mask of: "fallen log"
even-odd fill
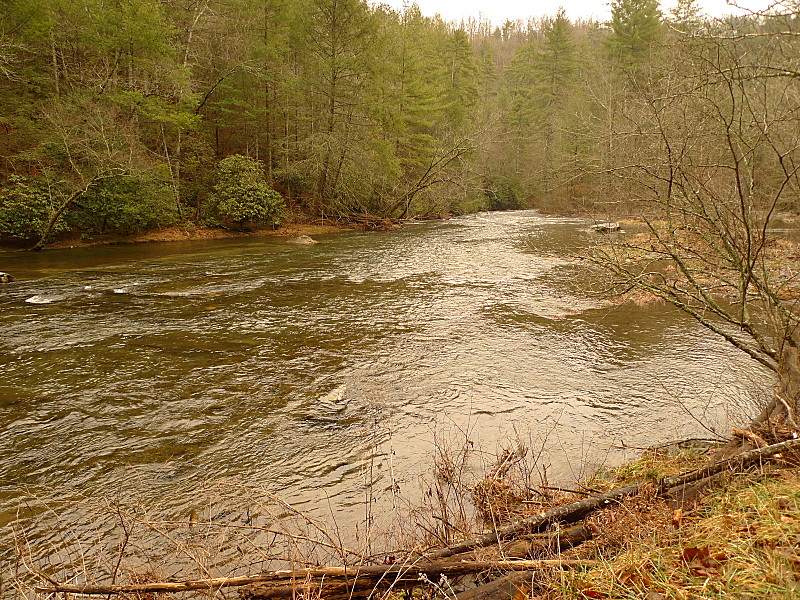
[[[596,561],[554,559],[550,560],[496,561],[434,562],[424,561],[387,565],[374,565],[273,571],[262,575],[205,579],[176,582],[161,582],[121,585],[56,584],[35,588],[38,593],[71,593],[87,595],[99,595],[129,593],[181,592],[186,591],[217,589],[255,584],[263,584],[274,590],[295,590],[301,582],[312,582],[316,580],[370,580],[374,586],[375,580],[385,579],[398,580],[412,578],[417,581],[421,575],[432,578],[447,576],[456,576],[490,570],[510,571],[534,569],[548,567],[576,567],[597,565]]]
[[[446,560],[460,560],[464,561],[496,559],[513,559],[540,558],[558,551],[562,551],[586,541],[592,537],[591,531],[584,524],[579,524],[557,531],[550,531],[526,536],[500,544],[496,547],[491,547],[481,551],[477,549],[472,551],[447,557]]]
[[[775,457],[785,452],[790,452],[800,450],[800,437],[763,447],[750,450],[718,462],[710,463],[704,467],[695,471],[659,480],[657,488],[659,493],[663,493],[672,488],[680,486],[733,469],[747,467],[763,461],[768,458]]]
[[[419,581],[420,577],[436,578],[443,575],[456,576],[490,570],[509,571],[529,571],[546,567],[595,566],[595,561],[566,560],[472,561],[432,561],[494,544],[510,537],[534,531],[554,522],[574,522],[590,512],[640,492],[643,483],[623,487],[544,512],[486,534],[420,556],[416,562],[388,565],[375,565],[276,571],[255,576],[218,578],[173,582],[163,582],[123,585],[53,584],[35,589],[38,593],[71,593],[87,595],[103,595],[138,592],[142,593],[175,592],[198,590],[214,590],[230,587],[258,584],[242,595],[249,600],[263,600],[293,596],[301,583],[318,589],[326,581],[332,579],[345,586],[340,590],[356,590],[352,582],[362,581],[366,587],[379,585],[383,582],[393,585],[403,581]],[[662,479],[656,482],[656,490],[660,495],[673,488],[706,478],[727,470],[746,467],[782,453],[800,449],[800,438],[748,451],[725,460],[714,463],[692,472]]]
[[[475,561],[460,563],[449,562],[393,565],[388,568],[374,568],[369,573],[361,572],[353,575],[351,580],[344,582],[337,580],[306,580],[278,586],[266,584],[256,584],[242,590],[240,596],[245,600],[271,600],[294,596],[303,591],[311,592],[327,598],[342,596],[349,597],[354,593],[367,590],[404,589],[410,587],[415,587],[430,581],[436,582],[441,576],[456,577],[484,571],[512,571],[559,567],[564,568],[598,566],[600,561],[582,560],[540,560],[538,561]]]
[[[589,540],[593,535],[590,529],[584,524],[580,524],[555,532],[549,534],[549,540],[541,539],[536,539],[532,540],[530,556],[537,557],[565,550]]]
[[[399,591],[420,585],[419,577],[411,580],[402,580],[389,579],[377,582],[370,579],[362,579],[350,581],[344,581],[335,579],[321,580],[308,580],[295,582],[278,586],[256,585],[241,590],[240,597],[244,600],[275,600],[285,598],[297,598],[301,597],[312,598],[351,598],[368,596],[378,590],[385,590],[390,587]]]
[[[509,600],[518,596],[520,591],[524,592],[527,598],[529,585],[536,573],[532,571],[513,572],[512,573],[483,585],[475,587],[457,594],[456,593],[455,600]]]
[[[553,522],[573,523],[591,512],[639,492],[643,484],[635,484],[619,488],[541,513],[469,540],[462,541],[447,547],[425,553],[427,559],[438,559],[470,551],[476,548],[493,545],[505,539],[529,532],[536,531]],[[746,467],[781,453],[800,449],[800,439],[795,439],[748,451],[725,460],[710,464],[699,470],[676,476],[664,478],[655,483],[657,491],[660,495],[672,488],[696,481],[727,470]]]

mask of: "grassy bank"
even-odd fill
[[[422,505],[399,510],[394,529],[367,529],[364,536],[345,542],[346,532],[314,519],[260,488],[209,486],[209,515],[193,515],[186,520],[157,521],[153,510],[95,496],[74,502],[55,499],[31,516],[63,540],[61,547],[44,548],[38,557],[23,528],[19,530],[15,576],[9,580],[13,598],[49,598],[42,589],[59,583],[98,586],[94,594],[130,599],[189,597],[239,597],[254,600],[305,597],[309,600],[359,598],[478,600],[556,600],[615,599],[624,600],[787,599],[800,595],[800,469],[797,455],[782,455],[751,468],[725,471],[697,496],[680,495],[676,500],[656,492],[659,480],[707,466],[712,449],[674,445],[646,451],[641,457],[565,488],[548,485],[545,478],[533,485],[532,454],[520,446],[494,454],[481,472],[467,468],[469,456],[488,457],[468,443],[454,454],[441,445]],[[514,537],[429,561],[438,549],[568,505],[629,484],[638,484],[638,493],[605,504],[576,523],[570,518],[540,531],[525,528]],[[215,585],[174,594],[158,587],[214,579]],[[357,594],[336,576],[344,567],[351,574],[363,572]],[[461,570],[463,574],[444,579],[421,577],[431,567]],[[225,578],[251,579],[266,575],[274,581],[265,588]],[[365,573],[393,569],[391,576],[369,579]],[[85,531],[85,516],[93,509],[96,527]],[[101,591],[111,581],[121,587],[116,592]],[[328,568],[324,578],[315,573]],[[135,589],[145,584],[157,589]]]
[[[728,474],[692,502],[681,506],[646,491],[594,514],[585,521],[593,534],[592,540],[562,553],[561,557],[597,560],[601,563],[589,569],[552,572],[534,581],[532,596],[543,600],[578,599],[631,599],[664,600],[755,598],[786,599],[800,597],[800,555],[797,550],[800,539],[800,472],[796,461],[781,460],[743,473]],[[698,468],[709,459],[705,452],[682,452],[674,456],[659,452],[648,452],[639,459],[603,473],[584,484],[585,488],[604,490],[632,483],[652,480]]]

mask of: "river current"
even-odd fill
[[[586,268],[569,260],[569,251],[589,241],[585,221],[520,211],[474,215],[413,225],[394,232],[323,235],[316,246],[294,246],[275,238],[252,238],[0,254],[0,267],[18,279],[0,290],[0,543],[7,545],[19,502],[57,491],[64,497],[100,494],[157,502],[169,516],[188,515],[211,480],[256,483],[320,518],[333,514],[345,525],[363,512],[365,478],[371,478],[376,494],[418,495],[417,476],[429,469],[434,436],[463,435],[491,450],[513,431],[542,442],[542,458],[554,479],[570,479],[586,472],[585,465],[617,460],[620,445],[644,446],[675,438],[709,435],[701,424],[722,430],[752,404],[754,389],[768,381],[767,375],[683,314],[659,304],[611,306],[587,293]]]

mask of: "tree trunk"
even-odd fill
[[[59,219],[71,205],[79,195],[79,193],[74,193],[67,198],[51,215],[44,227],[38,241],[29,249],[32,251],[41,251],[50,237]]]
[[[788,420],[793,426],[797,426],[796,416],[800,400],[800,349],[796,340],[792,337],[786,337],[781,354],[781,360],[778,371],[778,381],[773,399],[768,403],[750,427],[771,421]]]
[[[797,342],[792,336],[785,341],[780,367],[777,394],[777,401],[769,417],[774,418],[786,417],[794,419],[800,399],[800,349]]]
[[[86,193],[95,183],[107,178],[123,174],[124,170],[113,169],[109,171],[93,177],[81,188],[75,191],[66,198],[62,202],[51,215],[44,227],[38,241],[29,250],[36,251],[42,250],[52,234],[59,220],[79,197]]]

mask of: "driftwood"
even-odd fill
[[[249,586],[240,595],[247,600],[266,600],[291,597],[304,590],[332,596],[359,596],[372,590],[390,587],[407,588],[441,576],[458,576],[485,571],[525,572],[521,574],[513,573],[500,580],[472,590],[468,596],[459,595],[459,600],[507,600],[509,591],[530,580],[532,571],[544,568],[594,566],[596,561],[564,560],[479,560],[456,561],[451,558],[456,554],[471,553],[477,548],[493,545],[509,538],[536,531],[553,522],[574,522],[591,512],[639,492],[644,483],[623,487],[544,512],[486,534],[419,556],[415,562],[398,564],[338,567],[277,571],[251,576],[122,585],[54,584],[35,590],[44,593],[71,593],[87,595],[105,595],[125,593],[148,593],[211,590],[237,586]],[[800,438],[748,451],[723,461],[712,463],[696,471],[656,481],[656,492],[661,494],[732,469],[743,468],[783,453],[800,450]],[[572,545],[588,538],[589,533],[584,526],[563,530],[559,544]],[[537,542],[541,543],[545,536],[528,536],[530,554]],[[433,560],[451,557],[448,561]]]
[[[512,573],[488,583],[459,593],[455,596],[456,600],[508,600],[518,596],[521,590],[528,598],[528,593],[529,584],[535,576],[535,572],[522,571]]]
[[[547,560],[529,561],[489,561],[417,563],[379,567],[361,567],[365,571],[352,572],[349,581],[308,580],[293,584],[277,586],[266,584],[253,585],[242,591],[241,597],[246,600],[268,600],[293,596],[298,593],[298,588],[324,594],[328,597],[344,595],[349,596],[352,591],[413,587],[429,581],[436,581],[442,576],[455,577],[485,571],[498,571],[502,572],[548,568],[563,568],[593,566],[601,564],[597,561],[583,560]]]
[[[470,551],[476,548],[493,545],[505,539],[538,530],[551,523],[558,522],[572,523],[591,512],[639,492],[643,483],[623,487],[534,515],[526,519],[474,538],[457,543],[425,554],[427,559],[438,559]],[[703,479],[724,471],[748,466],[783,452],[800,449],[800,438],[748,451],[728,459],[710,464],[703,468],[692,472],[659,480],[656,485],[658,493],[662,494],[672,488]]]
[[[546,555],[575,546],[591,538],[593,533],[583,524],[579,524],[560,530],[528,535],[499,545],[495,548],[488,548],[484,550],[475,550],[447,557],[446,561],[454,560],[471,561],[471,560],[540,558]]]
[[[527,598],[530,585],[536,575],[536,571],[519,571],[510,573],[504,576],[484,584],[469,589],[456,594],[455,600],[509,600],[516,597],[523,592]],[[563,530],[557,533],[540,534],[518,541],[527,543],[526,556],[537,556],[542,554],[558,552],[579,544],[591,538],[592,534],[588,527],[581,524]],[[471,552],[464,555],[457,556],[466,556],[475,553]]]
[[[790,440],[782,443],[764,447],[741,454],[725,461],[710,464],[700,470],[674,477],[662,479],[657,487],[659,494],[680,495],[687,485],[691,484],[695,485],[713,482],[727,470],[739,467],[745,467],[780,453],[800,449],[800,440]],[[456,594],[456,600],[510,600],[516,597],[522,592],[526,594],[535,572],[513,572],[493,581]],[[575,539],[574,543],[580,543],[581,529],[583,525],[567,529]],[[587,539],[592,535],[586,530]]]
[[[255,584],[260,584],[275,590],[294,589],[302,582],[317,580],[369,580],[373,586],[376,580],[387,579],[394,581],[411,578],[418,581],[421,574],[433,578],[443,575],[456,576],[490,570],[508,571],[525,570],[548,567],[593,566],[596,561],[566,560],[533,560],[529,561],[471,561],[459,562],[451,561],[407,563],[403,564],[338,567],[276,571],[261,575],[193,580],[178,582],[164,582],[121,585],[81,585],[63,584],[37,588],[38,593],[61,592],[91,595],[130,593],[180,592],[184,591],[217,589]]]
[[[769,445],[763,438],[754,432],[737,427],[732,427],[731,434],[736,437],[748,440],[757,448],[765,447]]]

